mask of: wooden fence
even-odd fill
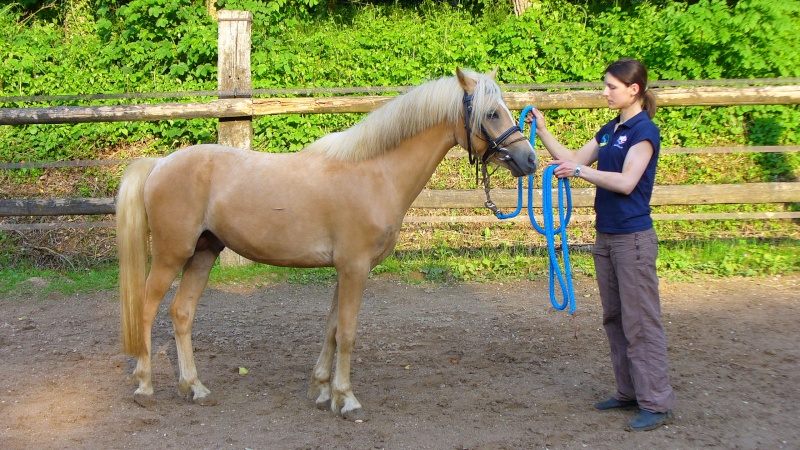
[[[370,112],[394,98],[390,96],[349,96],[286,98],[253,98],[250,75],[250,13],[238,11],[219,11],[219,72],[217,99],[204,102],[114,106],[72,106],[37,108],[0,108],[0,125],[41,124],[219,118],[219,143],[252,149],[252,117],[260,115]],[[800,182],[675,186],[655,186],[652,205],[756,204],[775,203],[800,203]],[[659,107],[800,104],[800,85],[758,86],[760,80],[739,80],[744,86],[672,88],[653,88]],[[114,198],[63,198],[59,199],[0,199],[0,217],[27,216],[103,215],[115,213]],[[531,90],[524,92],[506,92],[503,97],[510,109],[519,110],[532,103],[541,109],[582,109],[607,107],[600,90],[549,92]],[[485,199],[483,190],[424,190],[413,204],[412,208],[481,208]],[[800,212],[780,212],[693,214],[654,214],[655,220],[768,219],[800,219]],[[798,152],[800,146],[668,148],[661,153]],[[0,163],[0,170],[36,167],[72,167],[122,164],[126,161],[78,161],[39,163]],[[114,221],[40,224],[0,224],[0,230],[72,228],[77,227],[112,226]],[[496,222],[488,212],[485,216],[407,216],[406,222]],[[506,209],[516,207],[516,189],[497,189],[492,191],[492,198],[499,207]],[[594,189],[573,189],[573,206],[586,207],[593,205]],[[591,220],[593,216],[573,216],[573,220]],[[515,220],[528,220],[521,216]]]

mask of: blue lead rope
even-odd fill
[[[536,222],[533,210],[533,175],[527,175],[528,183],[527,187],[528,195],[528,215],[532,225],[536,231],[545,236],[547,243],[549,255],[549,286],[551,303],[556,310],[564,310],[569,304],[569,313],[574,314],[576,307],[568,248],[568,242],[566,230],[571,216],[572,201],[569,183],[565,177],[557,180],[558,200],[557,208],[559,220],[559,227],[555,229],[554,216],[554,210],[552,202],[552,182],[556,166],[549,166],[543,171],[542,182],[542,213],[543,227]],[[498,219],[506,219],[516,217],[521,212],[523,184],[522,177],[518,177],[518,202],[516,210],[509,214],[497,213]],[[562,258],[564,262],[564,269],[563,273],[559,264],[555,241],[555,235],[560,235]],[[526,106],[521,113],[519,123],[520,131],[524,131],[524,119],[533,106]],[[562,294],[562,301],[558,303],[555,293],[555,279],[558,279]],[[530,140],[531,146],[535,148],[535,117],[531,131]]]

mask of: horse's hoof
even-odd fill
[[[347,420],[358,423],[365,422],[368,420],[365,412],[363,408],[357,408],[349,411],[342,412],[342,417]]]
[[[194,404],[202,406],[214,406],[218,404],[218,403],[217,399],[212,396],[205,396],[207,397],[194,398],[193,401]]]
[[[151,394],[149,395],[138,393],[134,393],[134,401],[138,404],[143,407],[149,407],[154,405],[155,403],[154,395]]]
[[[331,409],[330,399],[326,400],[320,401],[316,401],[315,404],[316,408],[325,411],[330,411]]]

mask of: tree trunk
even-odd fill
[[[531,6],[531,0],[512,0],[516,17],[520,17],[526,10],[527,8]]]
[[[206,3],[207,11],[209,15],[212,19],[216,21],[218,18],[216,3],[217,0],[206,0]]]

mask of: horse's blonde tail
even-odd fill
[[[149,244],[149,230],[143,195],[144,184],[158,160],[154,158],[144,158],[131,163],[123,173],[116,205],[117,237],[117,244],[119,264],[119,276],[121,319],[121,339],[124,352],[138,357],[145,351],[143,339],[142,319],[147,271],[147,263]]]

